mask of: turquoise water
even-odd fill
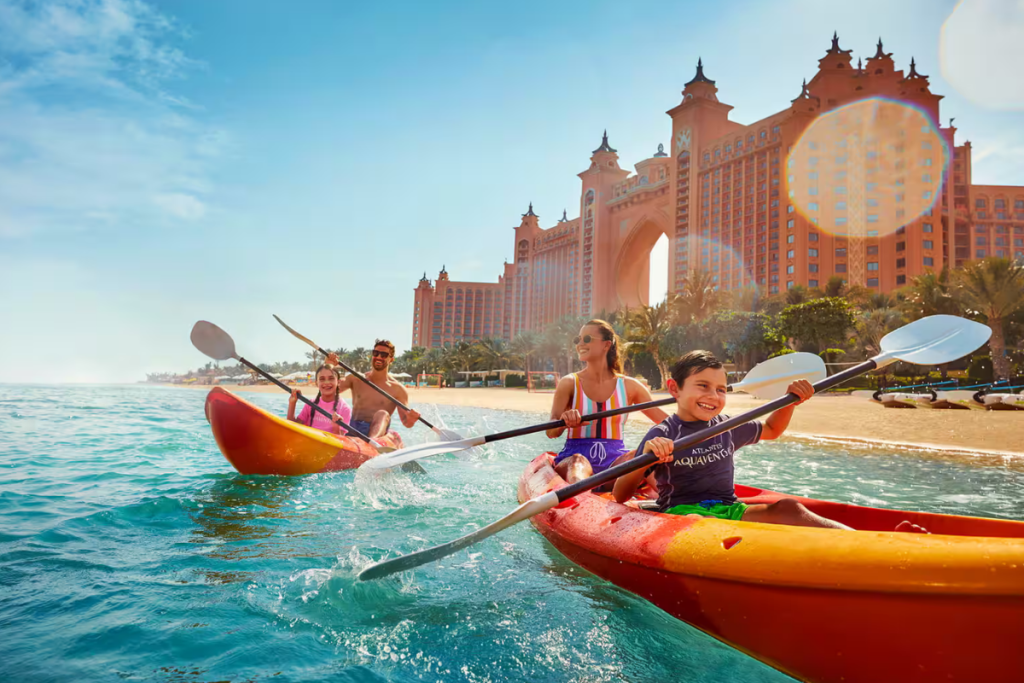
[[[148,387],[0,387],[0,680],[23,681],[563,681],[781,681],[792,680],[667,616],[664,612],[570,564],[525,523],[437,564],[383,581],[357,584],[354,574],[374,560],[449,540],[507,513],[515,504],[515,484],[524,465],[551,442],[541,436],[501,442],[471,461],[450,456],[424,461],[428,474],[371,477],[349,472],[298,478],[246,477],[233,471],[217,450],[202,412],[204,392]],[[1020,519],[1024,474],[1007,468],[956,465],[895,452],[790,442],[763,444],[741,452],[739,480],[779,490],[858,503]],[[520,426],[545,416],[442,406],[425,411],[467,435]],[[283,412],[285,395],[247,394],[255,403]],[[427,438],[426,429],[403,431],[408,444]]]

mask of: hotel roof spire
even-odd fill
[[[567,210],[563,208],[563,215],[559,221],[557,222],[568,222],[567,215]]]
[[[714,85],[715,81],[706,77],[703,71],[702,59],[699,56],[696,74],[694,78],[685,84],[685,86],[700,82]]]
[[[603,136],[602,142],[601,146],[597,149],[593,151],[593,155],[599,152],[609,152],[614,153],[618,151],[610,147],[608,140],[607,130],[605,129]]]
[[[530,202],[528,210],[528,212],[524,214],[522,214],[522,217],[526,218],[527,217],[537,217],[537,214],[535,214],[532,206],[532,202]]]

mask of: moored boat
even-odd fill
[[[784,496],[797,499],[817,513],[860,530],[843,531],[666,515],[617,504],[606,495],[584,493],[533,518],[534,526],[566,557],[597,575],[648,600],[678,618],[800,680],[820,682],[933,681],[1019,681],[1024,667],[1024,648],[1019,647],[1024,628],[1024,522],[870,508],[791,496],[739,485],[736,493],[747,503],[770,503]],[[551,454],[543,454],[529,464],[519,480],[518,496],[522,502],[566,484],[551,467]],[[931,534],[896,533],[892,530],[903,520],[929,528]]]
[[[237,471],[244,474],[301,475],[355,468],[379,453],[374,446],[354,437],[338,436],[284,419],[265,410],[220,387],[213,387],[207,396],[205,410],[216,441],[222,453]],[[397,433],[391,431],[378,442],[390,449],[402,448],[402,442]]]

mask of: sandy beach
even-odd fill
[[[1005,464],[1024,465],[1024,411],[1006,412],[915,409],[911,410],[887,409],[861,398],[844,395],[826,395],[813,399],[797,409],[786,437],[793,439],[820,439],[858,443],[882,443],[931,451],[928,456],[984,464]],[[552,394],[530,393],[524,389],[476,388],[416,389],[410,388],[410,404],[431,404],[468,406],[539,413],[548,413]],[[752,408],[764,402],[744,394],[729,394],[727,412],[735,414]],[[281,392],[277,387],[270,385],[225,387],[236,392]],[[306,394],[315,395],[315,388],[300,387]],[[193,386],[189,389],[208,391],[209,386]],[[654,398],[668,397],[663,392]],[[642,416],[632,420],[645,420]]]

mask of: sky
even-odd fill
[[[545,228],[578,209],[581,173],[606,129],[625,169],[652,154],[671,135],[667,110],[675,106],[699,56],[737,122],[750,123],[786,107],[829,47],[833,30],[855,58],[873,55],[879,36],[904,70],[913,56],[942,100],[943,123],[955,116],[959,142],[973,141],[975,184],[1024,184],[1024,52],[1024,0],[863,0],[857,3],[802,0],[516,2],[281,3],[252,0],[54,0],[46,3],[0,0],[0,382],[135,382],[151,372],[188,370],[208,362],[188,341],[195,320],[210,320],[231,333],[239,353],[255,363],[300,359],[307,349],[273,322],[274,313],[322,346],[354,348],[390,337],[401,351],[410,346],[413,290],[424,271],[433,279],[443,265],[455,280],[495,282],[504,259],[512,257],[512,230],[531,201]]]

